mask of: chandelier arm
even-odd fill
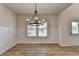
[[[35,14],[33,15],[31,20],[35,21],[34,20],[34,16],[37,14]]]
[[[41,19],[38,14],[36,14],[38,18],[39,21],[41,21]]]

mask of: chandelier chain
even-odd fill
[[[37,4],[35,2],[35,11],[37,11]]]

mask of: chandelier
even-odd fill
[[[27,24],[33,26],[40,26],[44,24],[45,23],[45,19],[41,19],[37,13],[37,4],[35,3],[34,7],[35,9],[33,17],[31,19],[27,19]]]

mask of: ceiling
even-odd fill
[[[71,5],[71,3],[37,3],[37,6],[38,14],[56,14],[62,11]],[[34,3],[4,3],[4,5],[12,10],[18,14],[33,14],[34,12]]]

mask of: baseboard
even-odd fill
[[[68,47],[75,46],[79,46],[78,44],[76,44],[72,45],[74,44],[70,45],[58,43],[59,46],[64,47]]]
[[[36,43],[32,42],[34,43],[17,43],[20,44],[58,44],[56,43]]]

